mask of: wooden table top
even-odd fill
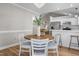
[[[24,38],[30,40],[33,38],[36,39],[45,39],[49,38],[49,40],[51,40],[55,38],[51,35],[47,34],[45,35],[39,35],[41,36],[33,35],[25,35]]]

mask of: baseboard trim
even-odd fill
[[[19,45],[19,43],[15,43],[13,44],[1,47],[0,46],[0,50],[6,49],[14,46]]]

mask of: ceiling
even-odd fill
[[[40,14],[48,14],[49,13],[61,16],[67,15],[71,15],[71,14],[75,15],[75,14],[79,15],[79,7],[79,3],[44,3],[46,4],[42,7],[41,8],[37,8],[33,3],[15,3],[18,5],[27,9],[29,9]],[[75,9],[75,8],[78,8],[77,12]]]

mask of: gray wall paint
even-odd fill
[[[36,14],[34,14],[30,12],[20,8],[12,5],[13,4],[0,4],[0,31],[9,31],[13,30],[11,31],[17,30],[31,30],[32,32],[32,26],[33,28],[32,21],[32,17]],[[16,36],[17,38],[16,33],[7,33],[1,34],[0,32],[0,48],[3,47],[14,44],[14,43],[18,43],[18,39],[17,41]],[[27,32],[28,32],[29,31],[27,31]]]
[[[3,30],[1,31],[6,30],[22,30],[26,29],[29,30],[30,29],[31,31],[32,27],[32,18],[33,14],[20,8],[14,6],[10,4],[0,4],[0,30]]]
[[[0,34],[0,48],[4,47],[5,46],[11,45],[18,42],[18,39],[15,38],[17,38],[17,34],[15,33],[2,33],[4,34]]]

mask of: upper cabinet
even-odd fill
[[[50,22],[56,22],[56,21],[61,23],[61,25],[65,24],[78,25],[79,25],[78,19],[65,16],[61,17],[54,17],[50,16]]]

